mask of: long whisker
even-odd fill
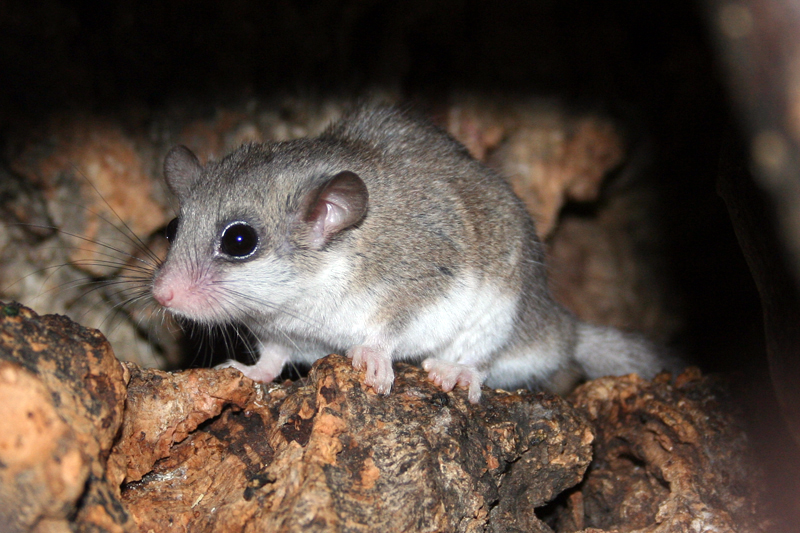
[[[77,165],[73,165],[73,169],[87,182],[98,196],[120,222],[127,232],[122,231],[117,225],[108,220],[102,215],[82,206],[87,211],[98,217],[113,227],[118,229],[122,235],[126,236],[130,242],[136,246],[139,250],[144,252],[158,265],[159,259],[113,208],[95,185]]]
[[[82,296],[100,288],[117,284],[126,284],[137,283],[144,287],[148,287],[151,277],[142,275],[143,276],[119,276],[113,279],[101,279],[85,278],[67,281],[49,289],[40,292],[37,297],[54,292],[72,288],[78,288],[83,286],[96,285],[92,290],[85,293]],[[57,269],[44,280],[45,285],[49,279],[54,275],[57,270],[71,265],[71,263],[65,263],[60,265],[45,268],[29,274],[28,276],[43,272],[52,268]],[[23,278],[14,283],[19,283]]]
[[[112,312],[123,312],[124,309],[127,308],[130,303],[141,299],[145,297],[145,291],[141,290],[132,296],[125,296],[121,301],[116,304],[112,305]],[[119,291],[115,293],[114,292],[113,296],[117,296],[124,295],[125,291]],[[105,319],[101,322],[101,326],[105,323],[107,319]]]
[[[19,278],[8,286],[2,288],[2,292],[6,292],[17,284],[32,276],[52,270],[43,281],[44,286],[60,269],[72,266],[85,264],[92,265],[96,263],[86,260],[55,265],[33,271]],[[90,278],[81,278],[83,279],[67,281],[47,290],[41,290],[34,298],[39,298],[43,295],[62,290],[100,282],[111,283],[111,280],[97,280]],[[136,282],[149,283],[151,279],[151,274],[152,270],[143,268],[139,269],[130,267],[135,272],[139,272],[140,276],[127,275],[118,276],[116,279],[120,282]],[[101,262],[100,264],[104,266],[111,266],[123,268],[129,266],[125,263]]]
[[[273,304],[267,300],[260,298],[223,286],[222,288],[225,293],[233,296],[237,299],[229,300],[229,303],[242,305],[246,303],[255,304],[255,305],[246,309],[252,313],[247,315],[255,318],[259,316],[258,311],[263,307],[286,315],[301,321],[308,325],[319,329],[323,326],[320,322],[309,317],[300,315],[289,310],[284,306],[280,306]],[[224,282],[216,282],[221,285],[224,285]]]
[[[122,256],[131,258],[151,267],[156,268],[160,265],[160,260],[156,257],[154,264],[130,253],[118,248],[88,237],[79,234],[73,233],[51,225],[45,225],[16,223],[11,225],[31,227],[43,229],[51,229],[63,234],[101,247],[114,252]],[[113,255],[109,257],[117,257]],[[147,249],[150,254],[149,247],[148,249]]]

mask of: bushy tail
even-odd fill
[[[580,322],[577,327],[577,342],[574,354],[575,361],[582,370],[586,378],[593,379],[605,376],[616,376],[635,373],[646,379],[650,379],[660,372],[666,370],[674,373],[682,369],[682,363],[665,349],[661,348],[639,335],[625,332],[609,327],[597,326]]]

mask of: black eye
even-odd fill
[[[248,224],[243,222],[235,222],[223,230],[220,241],[220,251],[229,256],[237,258],[243,258],[249,256],[254,253],[258,245],[258,236],[256,230]]]
[[[166,227],[165,234],[166,237],[169,242],[173,242],[176,236],[179,222],[179,218],[173,218]]]

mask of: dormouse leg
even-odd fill
[[[260,354],[259,359],[254,365],[246,365],[234,360],[230,360],[217,366],[216,368],[226,368],[231,367],[237,369],[247,377],[257,382],[268,383],[274,380],[281,372],[284,365],[289,359],[290,354],[288,349],[280,344],[270,343],[262,343],[259,350]]]
[[[352,359],[353,368],[365,370],[364,383],[372,388],[379,394],[388,395],[391,391],[394,379],[394,375],[392,367],[391,351],[385,348],[365,345],[359,345],[348,350],[346,355]]]
[[[463,364],[432,358],[423,361],[422,368],[428,372],[428,378],[432,381],[444,391],[449,392],[457,385],[460,387],[468,389],[468,398],[471,403],[478,403],[481,395],[481,385],[484,378],[483,374],[472,365]]]

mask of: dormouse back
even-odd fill
[[[387,156],[401,156],[426,154],[432,157],[452,156],[469,160],[469,154],[464,146],[451,137],[449,133],[430,122],[410,112],[393,107],[377,107],[359,108],[344,116],[342,120],[336,122],[322,134],[321,138],[332,138],[366,146]]]

